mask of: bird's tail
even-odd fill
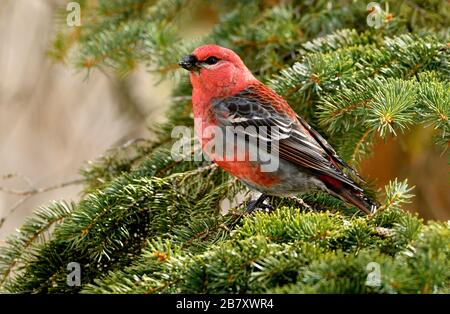
[[[351,186],[346,185],[342,185],[339,187],[329,187],[332,193],[332,194],[349,203],[355,206],[365,213],[367,214],[371,214],[375,213],[377,208],[377,204],[369,198],[362,192],[358,190]]]

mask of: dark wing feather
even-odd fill
[[[351,168],[339,158],[333,148],[314,130],[307,124],[305,120],[293,114],[292,108],[287,111],[278,109],[288,105],[281,97],[265,87],[257,86],[264,89],[264,97],[259,96],[258,89],[250,87],[233,96],[214,100],[211,109],[211,114],[220,126],[244,127],[235,129],[243,135],[251,136],[267,142],[278,141],[278,152],[280,157],[302,167],[310,170],[321,175],[326,175],[352,186],[358,190],[363,190],[341,171],[340,166]],[[278,127],[269,134],[257,131],[261,126],[272,127]],[[252,126],[256,128],[246,128]]]
[[[357,171],[350,166],[343,160],[339,156],[330,144],[314,129],[308,124],[304,118],[298,115],[297,114],[297,118],[301,124],[305,127],[314,138],[322,147],[333,160],[333,161],[337,163],[341,166],[348,169],[349,170],[360,180],[364,182],[365,182],[363,178],[361,177]]]

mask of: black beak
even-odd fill
[[[195,70],[198,68],[196,64],[198,60],[197,59],[194,55],[188,55],[184,57],[178,63],[178,65],[185,69],[189,71]]]

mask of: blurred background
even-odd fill
[[[69,66],[55,63],[46,55],[56,30],[55,11],[66,1],[52,0],[0,0],[0,219],[7,217],[0,228],[0,241],[22,224],[23,220],[38,206],[53,200],[76,200],[81,189],[79,185],[71,184],[41,193],[33,193],[33,189],[44,189],[79,178],[78,171],[89,160],[96,159],[110,148],[121,145],[134,138],[152,136],[148,126],[164,121],[165,108],[170,104],[170,90],[173,83],[169,80],[157,84],[157,78],[141,69],[121,81],[99,71],[77,73]],[[416,185],[413,202],[406,207],[425,219],[450,220],[449,165],[448,152],[444,152],[432,144],[433,129],[418,126],[405,135],[385,141],[377,141],[374,156],[361,164],[361,174],[373,180],[380,189],[391,179],[397,177],[402,180],[408,178],[410,185]],[[191,36],[198,36],[209,31],[215,20],[214,16],[205,13],[204,18],[187,30]],[[24,195],[15,195],[6,190],[25,191]]]
[[[163,82],[155,87],[156,79],[141,69],[122,82],[96,70],[91,73],[76,72],[67,65],[55,63],[47,55],[56,31],[55,13],[66,1],[34,0],[0,0],[0,187],[11,190],[31,190],[35,188],[45,188],[79,178],[78,171],[87,161],[99,157],[109,148],[120,145],[133,138],[151,136],[146,126],[163,120],[170,90],[170,82]],[[0,240],[4,238],[20,225],[33,209],[54,199],[76,200],[81,189],[80,185],[70,185],[66,187],[32,195],[13,195],[0,191],[0,218],[8,216],[0,230]]]

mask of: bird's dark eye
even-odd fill
[[[219,60],[219,59],[213,56],[209,57],[203,62],[209,65],[211,65],[216,64]]]

